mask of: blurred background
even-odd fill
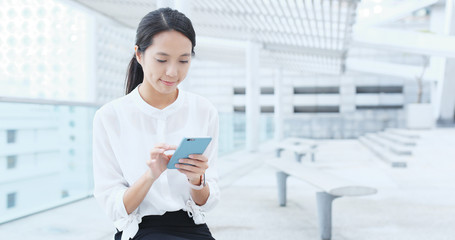
[[[184,12],[193,22],[197,37],[196,53],[189,73],[181,88],[207,97],[218,109],[220,116],[220,153],[221,179],[241,178],[231,172],[252,163],[247,159],[230,161],[232,154],[265,154],[262,145],[274,150],[275,143],[293,137],[306,139],[335,147],[325,151],[323,146],[318,151],[323,162],[325,154],[342,149],[339,155],[360,151],[376,162],[364,164],[388,171],[409,171],[417,159],[445,162],[435,164],[453,173],[455,156],[451,148],[455,142],[455,2],[451,0],[166,0],[0,0],[0,236],[11,236],[4,239],[42,239],[22,232],[20,226],[31,226],[48,239],[110,239],[115,231],[92,198],[93,182],[91,159],[92,122],[95,111],[104,104],[124,95],[126,68],[134,52],[135,30],[141,18],[149,12],[160,7],[172,7]],[[67,226],[45,223],[67,221],[74,213],[85,211],[101,217],[99,231],[85,231],[80,219]],[[254,239],[261,230],[239,228],[248,235],[224,235],[223,231],[234,232],[240,230],[225,228],[217,218],[213,218],[214,234],[221,239]],[[270,174],[260,175],[271,179],[271,194],[267,194],[277,207],[273,170]],[[443,186],[442,193],[453,189],[453,184],[445,181],[433,182],[432,186]],[[336,239],[369,239],[370,233],[358,236],[341,235]],[[444,205],[443,215],[454,213],[454,205]],[[70,209],[61,216],[54,212],[59,209]],[[430,179],[442,172],[426,172]],[[81,219],[90,219],[94,216],[83,215]],[[223,182],[226,189],[234,184]],[[306,231],[304,225],[299,231]]]

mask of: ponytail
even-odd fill
[[[128,94],[136,88],[143,81],[144,75],[141,65],[138,62],[136,58],[135,54],[134,54],[128,66],[126,80],[126,94]]]

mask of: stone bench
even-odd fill
[[[322,240],[331,240],[332,219],[332,201],[337,198],[344,197],[352,197],[372,195],[377,193],[377,189],[370,187],[353,184],[332,174],[326,173],[316,167],[307,167],[297,162],[279,158],[268,160],[268,165],[269,165],[277,170],[278,197],[280,206],[286,206],[286,189],[287,191],[286,181],[289,176],[292,176],[306,182],[320,190],[316,194],[320,235]]]
[[[308,139],[294,138],[287,138],[280,142],[276,143],[276,157],[280,157],[282,151],[291,151],[294,153],[296,161],[301,162],[301,159],[303,156],[311,154],[311,159],[314,163],[315,159],[315,154],[317,150],[318,145],[316,141]]]

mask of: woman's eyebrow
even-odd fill
[[[168,56],[169,56],[169,54],[162,52],[158,52],[157,55]],[[191,56],[191,54],[189,53],[184,53],[186,54],[182,54],[181,57],[184,56]]]

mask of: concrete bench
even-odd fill
[[[309,139],[293,138],[288,138],[276,144],[276,156],[280,158],[282,150],[283,151],[290,151],[294,152],[295,158],[296,161],[301,162],[301,158],[307,154],[311,154],[311,159],[314,163],[315,159],[315,153],[317,152],[317,148],[318,146],[317,142]]]
[[[351,197],[371,195],[377,193],[377,189],[365,186],[359,186],[351,183],[332,174],[326,173],[316,167],[308,167],[294,161],[276,158],[268,161],[268,164],[277,170],[278,197],[280,206],[286,206],[287,197],[286,192],[286,180],[290,175],[306,182],[320,190],[316,194],[320,235],[322,240],[331,240],[332,219],[332,202],[334,199],[346,196]]]

